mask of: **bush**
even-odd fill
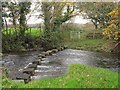
[[[57,31],[53,31],[55,32],[45,33],[44,34],[41,38],[41,45],[44,49],[45,50],[51,49],[57,47],[61,46],[61,39],[62,41],[61,33]]]

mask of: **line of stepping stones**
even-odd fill
[[[40,60],[36,60],[32,62],[32,63],[27,65],[27,67],[25,67],[22,71],[22,72],[15,73],[17,74],[15,76],[17,77],[14,79],[19,80],[24,80],[24,82],[25,84],[29,82],[30,80],[31,82],[31,75],[32,77],[35,73],[36,68],[37,70],[37,65],[40,65],[42,60],[44,60],[42,59],[47,57],[45,56],[54,55],[52,54],[59,52],[57,51],[61,51],[67,48],[66,46],[62,47],[59,47],[61,48],[49,50],[45,52],[42,52],[42,53],[38,55],[39,59]]]

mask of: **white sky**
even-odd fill
[[[30,24],[34,24],[41,23],[45,22],[41,19],[38,19],[37,16],[41,13],[37,11],[38,12],[34,12],[33,16],[31,16],[31,17],[28,21],[27,23]],[[83,24],[90,22],[91,21],[87,19],[83,19],[83,17],[81,16],[77,16],[75,17],[74,17],[70,20],[66,22],[76,23]],[[31,8],[32,11],[35,7],[37,5],[34,3],[32,3]],[[28,16],[29,16],[29,15],[28,14]]]
[[[32,13],[31,14],[32,14],[30,18],[28,19],[27,24],[37,24],[45,22],[44,21],[44,20],[40,18],[38,20],[37,16],[41,13],[37,11],[36,11]],[[66,22],[67,23],[68,22],[73,23],[84,24],[89,22],[91,21],[87,19],[83,19],[83,17],[81,16],[77,16],[72,18],[70,18],[72,19]],[[35,3],[32,3],[31,8],[31,12],[35,7]],[[28,18],[30,14],[29,14],[27,16]],[[10,24],[12,23],[10,22],[9,22]],[[7,20],[9,21],[8,18]]]
[[[87,19],[83,19],[82,16],[77,16],[73,18],[68,22],[75,23],[84,24],[89,22],[91,21]],[[41,19],[37,19],[37,17],[33,16],[28,20],[29,21],[26,23],[30,24],[34,24],[41,23],[45,22]]]

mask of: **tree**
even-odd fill
[[[2,26],[6,26],[6,32],[7,32],[5,35],[3,32],[2,44],[4,52],[5,51],[9,51],[13,49],[13,50],[22,48],[22,45],[24,42],[25,37],[24,37],[27,24],[26,21],[26,16],[29,12],[30,11],[30,7],[31,3],[29,2],[18,2],[13,1],[9,2],[2,2],[2,20],[4,25]],[[8,33],[8,25],[7,26],[8,20],[6,19],[10,18],[9,20],[11,21],[14,27],[14,29],[19,32],[18,34],[10,35],[10,33]],[[19,26],[19,28],[18,28],[19,30],[16,30],[17,22]]]
[[[60,44],[60,42],[57,42],[61,40],[60,33],[60,26],[64,23],[69,20],[73,17],[79,14],[78,13],[78,12],[75,7],[75,3],[59,2],[42,2],[42,10],[43,14],[42,15],[40,15],[44,17],[45,33],[43,39],[44,37],[43,42],[43,46],[46,48],[50,47],[50,48],[57,44]],[[49,45],[52,43],[53,41],[53,45]],[[46,41],[45,39],[46,37]]]
[[[3,16],[2,14],[3,20],[6,24],[6,29],[7,27],[7,22],[6,18],[8,17],[12,19],[10,20],[12,23],[16,31],[17,22],[19,22],[19,27],[20,31],[19,29],[19,35],[21,39],[23,38],[25,33],[26,27],[26,16],[30,11],[31,2],[18,2],[13,1],[9,2],[4,2],[2,3],[3,11],[2,9],[3,13]]]
[[[55,30],[56,26],[58,26],[58,27],[62,24],[70,19],[74,16],[78,14],[72,14],[75,13],[75,8],[74,4],[70,6],[71,5],[65,2],[50,2],[52,3],[48,2],[43,2],[42,5],[42,9],[43,15],[42,15],[44,18],[45,30]],[[64,9],[64,14],[63,12]],[[65,9],[66,7],[66,11]]]
[[[91,20],[91,21],[94,25],[97,30],[98,26],[102,28],[106,27],[108,23],[111,19],[112,18],[107,15],[107,14],[113,10],[116,6],[116,4],[111,2],[81,2],[83,3],[79,3],[79,7],[83,12],[82,13],[83,17]]]
[[[116,41],[120,41],[120,19],[119,15],[120,17],[119,11],[120,13],[120,6],[118,6],[118,7],[114,9],[109,13],[108,12],[108,16],[110,16],[112,18],[110,22],[109,20],[109,25],[105,28],[103,30],[103,34],[108,38]]]
[[[13,25],[15,30],[16,30],[17,26],[17,22],[19,17],[19,8],[17,2],[13,1],[15,2],[10,2],[8,5],[8,10],[10,13],[9,12],[9,17],[12,18],[8,21],[11,21]]]
[[[19,16],[20,14],[19,20],[19,24],[20,28],[19,26],[20,30],[20,35],[19,33],[20,39],[23,39],[25,34],[26,26],[27,22],[26,24],[26,16],[30,11],[31,2],[19,2],[18,7],[19,5]]]

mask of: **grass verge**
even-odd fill
[[[14,88],[118,88],[118,73],[116,72],[111,71],[107,69],[92,67],[78,64],[74,64],[72,65],[68,68],[68,72],[69,71],[67,75],[61,77],[48,79],[44,79],[34,80],[28,83],[29,84],[20,83],[16,83],[12,81],[11,83],[11,87]]]

